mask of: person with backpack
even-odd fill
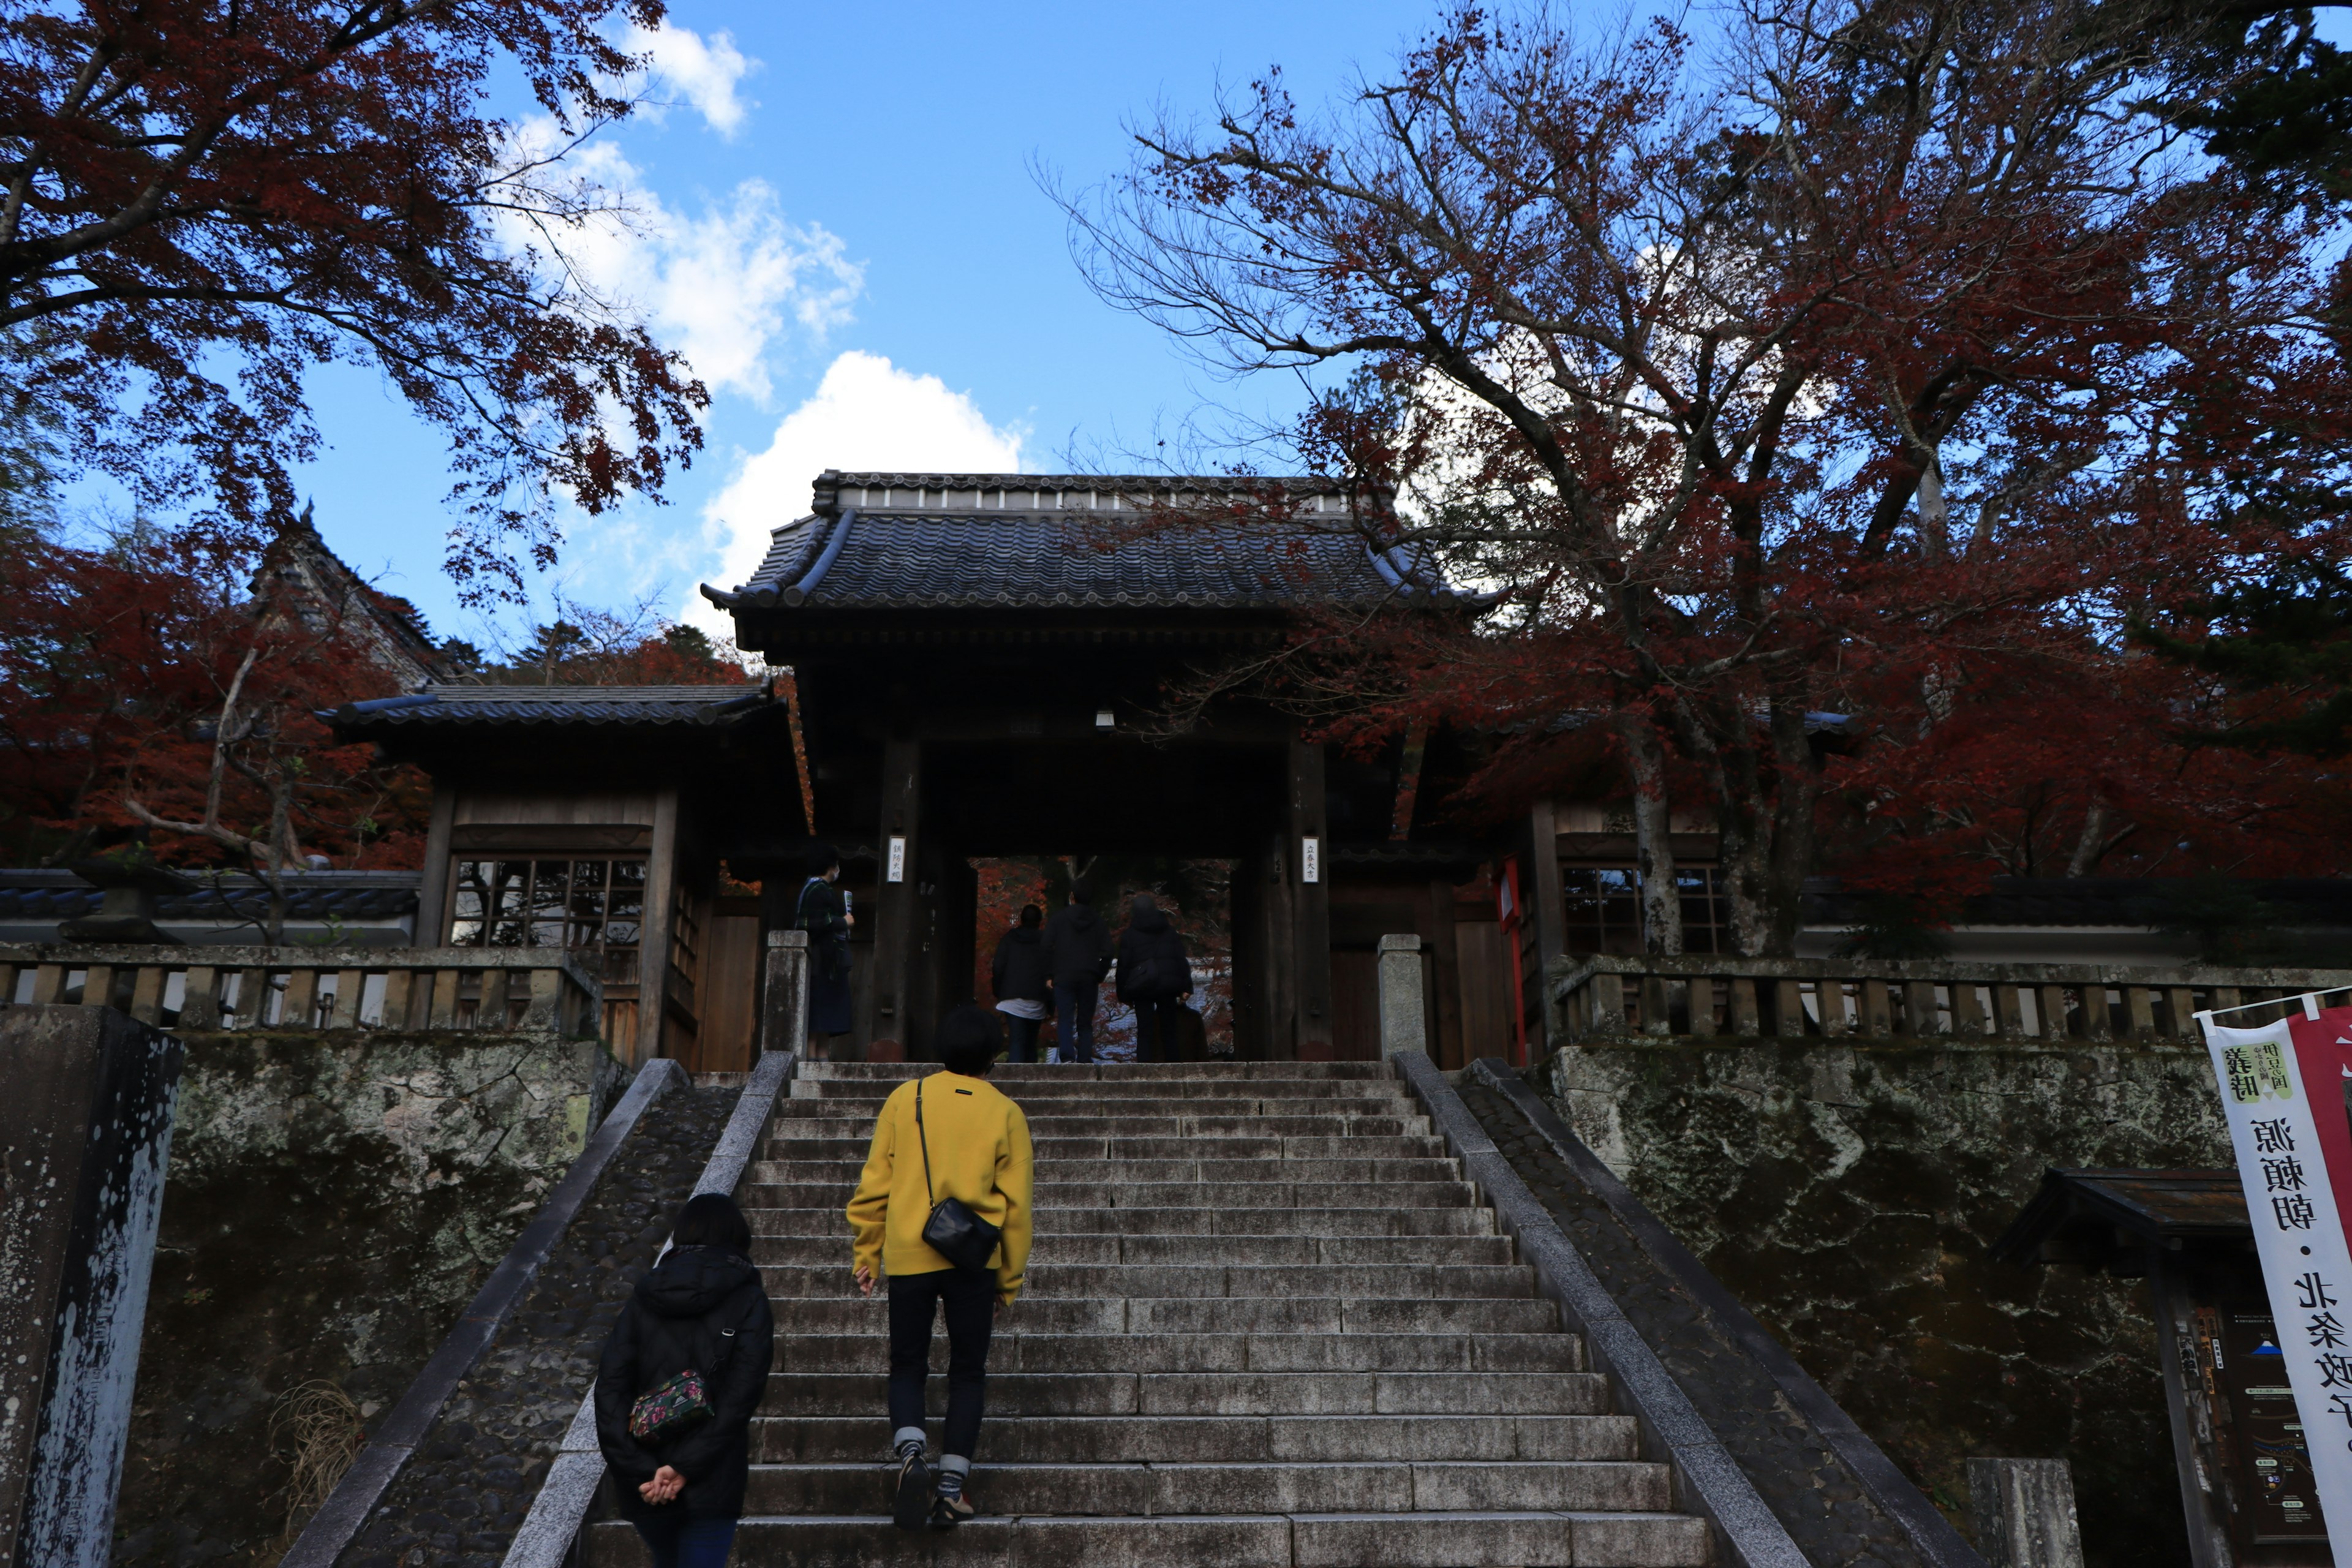
[[[750,1259],[751,1228],[730,1197],[705,1193],[689,1198],[674,1225],[670,1247],[639,1280],[607,1336],[594,1388],[597,1436],[623,1510],[645,1541],[656,1568],[722,1568],[744,1507],[749,1468],[749,1424],[763,1395],[773,1355],[773,1318],[761,1277]]]
[[[1065,1061],[1093,1063],[1093,1026],[1100,984],[1111,969],[1114,959],[1112,935],[1093,907],[1092,892],[1082,879],[1072,886],[1068,903],[1045,923],[1041,945],[1045,970],[1051,984],[1057,1024],[1057,1046]]]
[[[1003,1016],[1008,1037],[1007,1060],[1024,1064],[1035,1060],[1035,1047],[1047,1007],[1048,978],[1040,931],[1043,911],[1034,904],[1023,907],[1017,925],[999,940],[992,963],[992,988],[997,999],[995,1010]]]
[[[845,893],[837,885],[842,871],[839,857],[830,846],[818,845],[809,858],[810,873],[798,894],[792,928],[809,932],[809,968],[807,1060],[828,1060],[831,1041],[851,1031],[853,1025],[850,983],[850,936],[855,924]]]
[[[1034,1154],[1028,1125],[1020,1107],[985,1081],[1001,1043],[993,1015],[971,1004],[950,1012],[938,1032],[942,1070],[899,1084],[882,1104],[859,1184],[846,1209],[854,1235],[853,1274],[863,1295],[887,1281],[889,1332],[888,1407],[895,1467],[893,1518],[901,1530],[950,1529],[974,1515],[966,1488],[983,1415],[987,1354],[995,1317],[1013,1307],[1023,1287],[1031,1239]],[[937,1477],[926,1463],[925,1393],[934,1317],[943,1312],[949,1342],[948,1403]]]
[[[1183,940],[1149,890],[1134,895],[1129,927],[1118,936],[1116,988],[1118,998],[1132,1006],[1137,1019],[1137,1059],[1139,1063],[1177,1061],[1184,999],[1193,989],[1193,980]]]

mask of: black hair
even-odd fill
[[[1019,922],[1022,927],[1032,928],[1041,925],[1043,919],[1043,911],[1038,906],[1032,904],[1024,907],[1020,914]]]
[[[819,843],[813,846],[808,853],[807,863],[810,876],[821,878],[828,871],[840,866],[841,860],[837,851],[828,844]]]
[[[1095,900],[1094,889],[1084,879],[1074,879],[1069,891],[1069,901],[1077,904],[1092,905]]]
[[[730,1251],[748,1259],[752,1236],[746,1218],[730,1197],[721,1193],[706,1193],[691,1196],[682,1207],[673,1226],[672,1240],[676,1247],[707,1246]]]
[[[968,1003],[950,1011],[942,1021],[937,1038],[943,1066],[950,1072],[974,1077],[985,1076],[992,1065],[1003,1042],[996,1014]]]

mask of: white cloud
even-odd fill
[[[774,189],[761,179],[746,179],[723,201],[705,201],[698,216],[675,211],[612,142],[596,142],[572,150],[548,179],[576,190],[593,185],[607,193],[615,210],[585,225],[541,233],[511,216],[504,221],[509,244],[559,247],[576,274],[601,299],[647,321],[658,339],[682,353],[713,393],[733,391],[764,401],[770,391],[770,358],[789,326],[795,324],[814,342],[848,320],[863,284],[862,268],[846,258],[842,241],[821,226],[788,224]],[[544,156],[558,144],[553,122],[542,118],[518,128],[518,150]]]
[[[708,41],[691,29],[667,23],[652,31],[632,23],[621,43],[628,52],[649,57],[651,83],[656,92],[666,88],[680,95],[702,115],[708,126],[731,141],[746,119],[749,106],[735,90],[744,78],[760,68],[761,63],[740,53],[728,31],[713,33]],[[649,104],[647,113],[658,120],[661,108]]]
[[[951,391],[939,377],[901,371],[885,357],[851,350],[834,360],[814,393],[782,419],[768,449],[745,458],[734,479],[705,506],[705,535],[722,555],[713,585],[732,587],[748,577],[765,553],[772,529],[808,513],[811,483],[824,468],[1019,472],[1023,433],[991,424],[968,394]],[[732,619],[696,594],[680,615],[713,632],[732,635]]]

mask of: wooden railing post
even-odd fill
[[[2022,997],[2024,988],[2013,984],[1996,983],[1991,988],[1998,1036],[2002,1039],[2016,1040],[2025,1038]]]
[[[191,966],[186,973],[179,1017],[179,1027],[191,1030],[212,1030],[220,1027],[220,1013],[218,997],[219,970],[207,966]]]
[[[1623,997],[1622,977],[1613,973],[1598,973],[1593,975],[1591,982],[1593,1012],[1592,1031],[1597,1036],[1612,1036],[1624,1034],[1628,1027]]]
[[[141,1022],[153,1026],[162,1024],[163,1002],[171,972],[162,964],[142,964],[135,970],[131,999],[130,1016]]]
[[[336,994],[329,1026],[337,1029],[358,1027],[366,984],[366,973],[363,969],[345,968],[338,972]]]
[[[1942,1033],[1940,1013],[1937,1001],[1935,984],[1928,981],[1910,980],[1903,983],[1902,992],[1904,1032],[1914,1037],[1932,1037]]]
[[[316,1026],[318,1005],[318,970],[296,966],[289,971],[279,1018],[279,1027],[307,1029]]]
[[[2085,983],[2081,986],[2085,1039],[2095,1042],[2106,1042],[2113,1039],[2114,1034],[2105,983],[2095,978]]]
[[[521,1027],[527,1030],[541,1031],[559,1030],[562,1026],[562,994],[566,977],[562,968],[533,969],[530,972],[528,1003]]]
[[[1748,976],[1734,976],[1729,983],[1727,1011],[1731,1034],[1736,1037],[1751,1039],[1760,1037],[1761,1029],[1757,980]]]
[[[84,1006],[104,1006],[110,1003],[115,971],[113,965],[94,963],[86,967],[81,1003]]]

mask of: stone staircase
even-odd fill
[[[913,1558],[946,1563],[1151,1565],[1683,1568],[1710,1560],[1705,1521],[1671,1511],[1668,1468],[1636,1458],[1637,1435],[1533,1280],[1401,1082],[1381,1064],[999,1067],[994,1080],[1027,1111],[1037,1152],[1036,1234],[1026,1292],[992,1341],[986,1420],[971,1493],[982,1516],[949,1535],[907,1538],[887,1522],[885,1308],[855,1293],[844,1215],[881,1098],[915,1067],[819,1063],[803,1067],[742,1190],[778,1318],[777,1367],[754,1438],[755,1468],[733,1561],[751,1565],[878,1563]],[[598,1565],[646,1561],[629,1527],[607,1521],[588,1531],[588,1559]],[[945,1385],[931,1383],[934,1442]]]

